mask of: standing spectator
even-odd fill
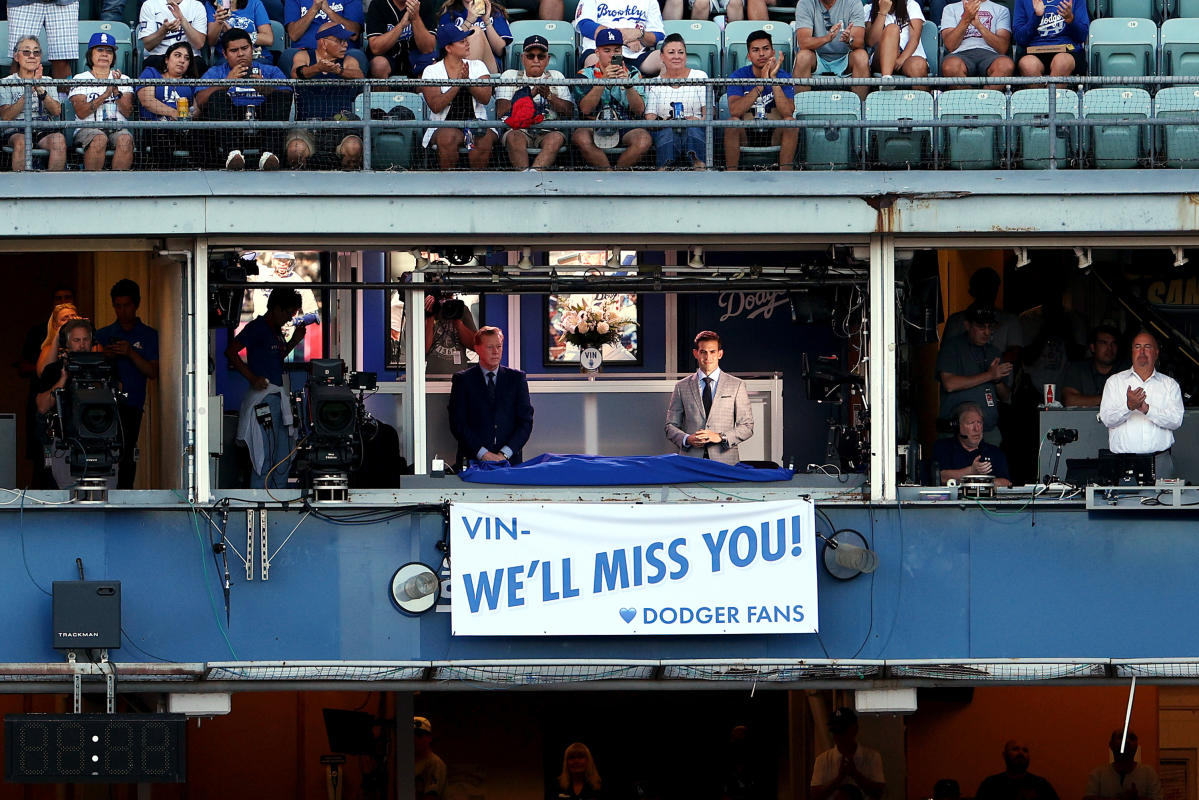
[[[521,127],[522,123],[540,115],[544,121],[572,117],[575,109],[569,87],[562,85],[548,85],[545,80],[564,80],[562,72],[547,69],[549,62],[548,42],[545,37],[535,34],[527,37],[523,44],[520,70],[507,70],[500,77],[506,80],[530,79],[530,83],[523,87],[512,85],[499,86],[496,90],[496,116],[507,121],[509,128],[501,138],[513,167],[519,170],[529,169],[529,147],[540,148],[532,167],[535,172],[553,166],[560,150],[567,142],[561,130],[531,126]],[[522,88],[529,100],[523,114],[514,106],[514,100]]]
[[[13,148],[11,164],[12,171],[25,170],[26,150],[25,133],[23,125],[26,97],[24,86],[14,85],[17,80],[43,80],[40,43],[37,37],[31,35],[19,38],[13,50],[14,72],[0,82],[0,121],[21,123],[21,127],[0,128],[0,142]],[[66,146],[64,134],[56,130],[35,131],[35,147],[48,151],[47,170],[60,171],[65,168]],[[60,115],[62,110],[57,91],[35,86],[32,93],[32,119],[47,120]]]
[[[753,85],[731,84],[726,87],[730,118],[743,120],[760,119],[778,120],[791,118],[794,113],[794,87],[790,85]],[[724,136],[726,170],[736,170],[739,164],[740,148],[749,141],[765,140],[780,148],[779,170],[793,170],[799,132],[793,128],[776,127],[770,130],[768,138],[764,130],[749,131],[743,128],[726,128]],[[739,68],[729,75],[730,80],[753,79],[789,79],[792,75],[782,68],[783,55],[775,53],[771,36],[763,30],[756,30],[747,37],[748,64]]]
[[[44,31],[48,45],[52,76],[56,80],[70,77],[78,56],[78,34],[79,0],[7,0],[8,30],[8,52],[16,52],[18,41],[31,36],[37,38]]]
[[[300,50],[293,58],[292,77],[296,79],[359,80],[365,77],[356,58],[346,58],[348,42],[352,34],[339,24],[328,22],[317,33],[317,47],[316,51]],[[338,130],[296,128],[289,132],[286,147],[288,165],[292,169],[303,169],[311,156],[332,151],[343,170],[360,169],[362,164],[362,139],[358,132],[344,134]],[[298,120],[350,119],[358,89],[356,85],[344,89],[334,86],[300,87],[296,100]]]
[[[685,41],[680,34],[674,33],[666,37],[661,52],[664,67],[659,77],[664,83],[648,86],[646,119],[680,120],[695,121],[706,119],[708,109],[704,105],[705,87],[701,85],[670,84],[671,80],[705,80],[709,77],[704,71],[689,68]],[[705,129],[699,126],[687,126],[676,128],[654,128],[653,133],[658,169],[667,169],[682,161],[683,165],[699,170],[706,169],[706,163],[709,159],[705,141]]]
[[[292,91],[286,86],[236,87],[226,88],[209,86],[199,90],[196,96],[197,104],[209,120],[253,120],[286,121],[290,114]],[[226,62],[210,67],[202,77],[206,80],[266,79],[285,80],[286,76],[276,66],[253,62],[253,44],[250,36],[245,30],[231,29],[222,36],[221,47]],[[279,161],[274,152],[281,138],[274,130],[225,130],[214,134],[214,153],[226,153],[225,169],[238,170],[245,168],[245,158],[241,150],[255,144],[261,151],[258,167],[261,171],[278,169]]]
[[[1096,768],[1089,774],[1083,800],[1136,800],[1140,798],[1147,800],[1162,800],[1163,792],[1159,777],[1152,768],[1137,761],[1138,741],[1136,734],[1129,730],[1122,747],[1122,732],[1118,730],[1111,734],[1108,747],[1112,755],[1112,761]]]
[[[227,31],[235,28],[243,30],[250,34],[254,49],[253,59],[265,63],[274,63],[274,57],[269,47],[274,44],[274,33],[269,15],[261,0],[212,0],[212,3],[205,3],[207,22],[207,45],[216,46],[221,36]]]
[[[623,3],[614,3],[607,0],[582,0],[577,7],[574,24],[581,37],[580,61],[586,68],[595,65],[598,57],[599,33],[606,30],[616,31],[616,43],[623,45],[622,55],[631,68],[646,76],[656,76],[661,68],[661,59],[655,48],[666,37],[658,0],[629,0]],[[612,42],[610,36],[604,41]]]
[[[879,73],[884,77],[890,77],[897,73],[912,78],[928,77],[928,63],[921,39],[921,35],[925,20],[918,0],[874,0],[865,6],[864,11],[866,18],[866,43],[873,55],[871,66],[873,72]]]
[[[379,79],[393,76],[417,79],[435,59],[436,39],[426,26],[420,12],[421,0],[380,0],[370,4],[366,12],[366,34],[370,77]]]
[[[1004,745],[1003,756],[1005,771],[984,778],[976,793],[975,800],[1058,800],[1058,795],[1047,779],[1029,772],[1029,748],[1024,744],[1016,740],[1009,740]]]
[[[504,61],[504,52],[513,39],[508,22],[506,9],[496,0],[445,0],[439,11],[438,27],[452,25],[468,32],[469,59],[482,61],[488,68],[488,73],[498,73]]]
[[[601,800],[602,781],[589,748],[584,743],[576,742],[568,746],[564,752],[562,770],[557,779],[554,789],[547,793],[547,800]]]
[[[492,149],[499,139],[496,131],[490,128],[475,128],[468,124],[461,127],[427,128],[421,144],[427,148],[432,145],[437,151],[439,165],[442,170],[457,168],[459,160],[459,147],[466,145],[468,163],[471,169],[484,169],[489,165]],[[487,104],[492,99],[492,86],[432,85],[423,88],[422,92],[432,120],[470,122],[487,119]],[[426,69],[422,76],[425,80],[452,79],[475,79],[489,77],[488,69],[482,61],[469,59],[468,32],[453,25],[440,25],[437,34],[437,44],[443,58]]]
[[[817,75],[845,76],[851,74],[855,78],[870,78],[869,56],[864,48],[865,40],[864,13],[861,3],[856,0],[799,0],[796,6],[795,27],[796,52],[793,73],[796,78],[807,78]],[[867,86],[855,86],[853,91],[864,99],[869,90]]]
[[[1013,74],[1014,62],[1006,55],[1011,43],[1011,31],[1010,12],[1006,7],[990,0],[960,0],[945,6],[940,25],[945,51],[950,54],[942,61],[941,71],[944,77],[1007,77]]]
[[[835,746],[817,756],[812,772],[811,783],[811,800],[825,800],[837,794],[840,789],[852,786],[870,800],[879,800],[886,788],[881,757],[878,752],[857,742],[858,722],[856,713],[847,707],[835,710],[829,721],[829,727]]]
[[[587,164],[597,169],[609,171],[612,167],[604,150],[622,145],[626,148],[616,161],[616,169],[629,169],[638,163],[651,146],[652,138],[644,128],[623,129],[577,128],[572,135],[572,141],[579,150]],[[615,119],[641,119],[645,111],[645,100],[641,86],[631,85],[626,86],[580,85],[573,87],[578,108],[583,118],[592,120]],[[637,66],[618,62],[622,52],[622,32],[614,28],[604,28],[595,34],[597,62],[579,71],[578,77],[610,80],[638,77]]]
[[[1035,77],[1047,74],[1053,76],[1087,75],[1085,48],[1089,30],[1089,17],[1086,1],[1079,2],[1076,8],[1071,0],[1015,0],[1013,34],[1018,45],[1027,48],[1018,65],[1021,76]]]
[[[445,763],[431,748],[432,732],[431,723],[426,717],[413,717],[414,727],[414,800],[442,800],[447,786],[447,768]]]
[[[167,48],[176,42],[187,41],[196,53],[206,45],[208,26],[207,16],[203,3],[198,0],[146,0],[139,11],[138,37],[146,55],[146,63],[161,68],[161,56],[165,55]]]
[[[103,353],[115,362],[123,393],[118,405],[121,426],[122,442],[117,484],[117,489],[132,489],[136,470],[136,452],[147,392],[147,382],[159,378],[158,349],[158,332],[140,320],[137,314],[141,302],[140,288],[136,282],[123,278],[110,289],[110,297],[117,321],[96,331],[96,342],[103,346]]]
[[[82,85],[71,88],[69,99],[80,122],[125,122],[132,112],[133,90],[131,85]],[[133,156],[133,137],[128,129],[103,129],[84,125],[76,130],[75,143],[84,149],[84,169],[89,170],[103,170],[108,146],[114,150],[111,166],[112,170],[126,170],[131,167]],[[110,33],[98,32],[91,36],[85,59],[90,70],[73,76],[78,80],[118,80],[124,77],[113,65],[116,53],[116,41]]]
[[[1133,367],[1111,375],[1104,385],[1098,418],[1108,429],[1110,450],[1115,453],[1153,455],[1155,462],[1155,475],[1160,478],[1174,478],[1172,447],[1175,441],[1174,433],[1184,422],[1183,398],[1178,382],[1156,370],[1160,349],[1156,336],[1143,329],[1132,341]]]
[[[936,370],[941,385],[939,419],[948,421],[961,403],[970,402],[977,404],[983,414],[984,432],[983,439],[997,446],[1002,439],[998,426],[998,402],[1011,396],[1012,363],[1001,360],[1001,353],[989,342],[995,319],[993,309],[974,304],[967,310],[965,324],[967,336],[960,338],[944,338],[936,360]]]
[[[196,87],[192,85],[159,84],[138,87],[137,92],[141,118],[145,120],[184,120],[198,118],[199,111],[195,102]],[[174,152],[181,151],[195,152],[192,129],[155,129],[144,132],[150,144],[148,149],[152,167],[159,170],[188,165],[174,162]],[[171,80],[194,79],[200,77],[188,42],[182,41],[170,45],[163,58],[163,71],[148,64],[138,78],[148,80]],[[187,102],[187,116],[181,116],[180,99]]]
[[[316,49],[316,33],[326,23],[331,21],[341,25],[353,34],[356,39],[362,30],[364,19],[363,0],[285,0],[285,30],[294,47],[310,49]]]

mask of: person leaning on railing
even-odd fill
[[[160,84],[138,87],[137,92],[142,120],[185,121],[197,118],[200,114],[195,103],[196,86]],[[174,152],[195,152],[192,130],[180,126],[169,129],[159,128],[143,131],[149,146],[150,165],[154,170],[189,166],[175,162]],[[181,40],[168,47],[163,59],[163,72],[153,66],[146,66],[139,78],[143,80],[174,80],[195,79],[199,76],[189,43]]]
[[[69,99],[80,122],[125,122],[132,111],[133,87],[129,85],[93,85],[77,85],[70,90]],[[117,171],[130,169],[133,158],[133,138],[130,130],[92,127],[82,124],[75,133],[75,143],[84,149],[84,169],[89,170],[103,170],[108,146],[113,148],[111,168]],[[125,78],[113,65],[116,53],[116,40],[110,33],[99,32],[91,36],[85,58],[90,70],[75,75],[75,79],[89,81]]]
[[[493,90],[489,85],[431,85],[423,88],[422,93],[432,121],[462,121],[463,127],[442,127],[426,129],[422,142],[423,147],[435,149],[439,167],[444,170],[457,168],[459,161],[459,148],[465,146],[469,168],[478,170],[486,169],[498,137],[495,130],[472,125],[478,120],[488,120],[486,104],[490,102]],[[438,49],[443,58],[426,69],[422,76],[425,80],[477,79],[490,77],[487,68],[481,61],[469,59],[468,32],[453,25],[440,25],[437,32]]]
[[[13,148],[12,159],[12,171],[25,170],[25,132],[23,126],[25,116],[26,88],[15,82],[27,80],[43,81],[40,44],[36,35],[18,38],[13,51],[14,72],[0,82],[0,122],[15,122],[23,124],[20,128],[8,126],[0,127],[0,141]],[[65,168],[66,148],[63,132],[56,130],[34,131],[35,146],[48,152],[47,170],[58,171]],[[32,119],[45,120],[60,116],[62,109],[56,89],[34,85],[32,93]]]
[[[661,52],[664,68],[658,77],[663,83],[648,86],[646,120],[702,120],[706,118],[705,87],[701,85],[670,84],[672,80],[706,80],[709,76],[701,70],[691,69],[687,64],[686,43],[680,34],[674,33],[666,37]],[[656,151],[658,169],[668,169],[680,162],[695,169],[705,169],[709,157],[705,141],[705,129],[699,126],[688,126],[677,128],[655,128],[652,133]]]

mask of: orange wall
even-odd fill
[[[1030,771],[1048,779],[1063,800],[1075,800],[1082,796],[1088,772],[1106,760],[1106,744],[1112,730],[1122,727],[1128,694],[1127,687],[987,687],[975,689],[970,704],[927,702],[922,698],[920,710],[907,719],[907,799],[930,798],[933,785],[940,778],[958,779],[964,796],[973,796],[982,778],[1003,770],[1002,749],[1006,739],[1019,738],[1030,747]],[[1144,762],[1156,767],[1158,757],[1157,688],[1138,686],[1131,725],[1138,735]]]

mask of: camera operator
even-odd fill
[[[463,301],[448,292],[428,292],[425,298],[425,329],[427,361],[426,374],[453,374],[468,367],[466,352],[474,349],[477,327],[473,317]]]
[[[122,447],[117,489],[132,489],[136,470],[135,457],[147,394],[147,382],[159,377],[158,344],[159,340],[157,331],[143,322],[137,314],[141,301],[140,286],[128,278],[117,281],[109,292],[116,319],[114,323],[98,330],[95,339],[102,345],[105,356],[113,360],[125,395],[119,403],[122,434]]]
[[[957,432],[953,438],[941,438],[935,443],[933,451],[934,466],[940,469],[939,481],[943,486],[951,479],[959,480],[968,475],[992,475],[996,487],[1008,487],[1012,485],[1006,457],[1000,448],[983,440],[984,427],[982,410],[977,403],[967,402],[959,405],[956,409]]]

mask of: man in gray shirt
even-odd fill
[[[998,425],[998,403],[1010,398],[1012,364],[1001,360],[1000,353],[989,343],[995,320],[993,308],[973,304],[966,312],[966,337],[943,340],[936,362],[936,371],[941,385],[939,419],[950,420],[955,409],[964,402],[975,402],[983,413],[983,440],[995,445],[1002,443]]]
[[[797,78],[808,78],[816,75],[851,76],[857,78],[870,78],[869,57],[864,47],[865,27],[863,4],[855,0],[798,0],[795,13],[796,47],[793,76]],[[863,100],[870,88],[863,86],[852,88]]]
[[[1008,8],[990,0],[960,0],[945,6],[941,22],[941,35],[946,52],[950,53],[941,64],[942,75],[946,77],[1007,77],[1013,74],[1014,62],[1006,55],[1011,45],[1011,17]]]

